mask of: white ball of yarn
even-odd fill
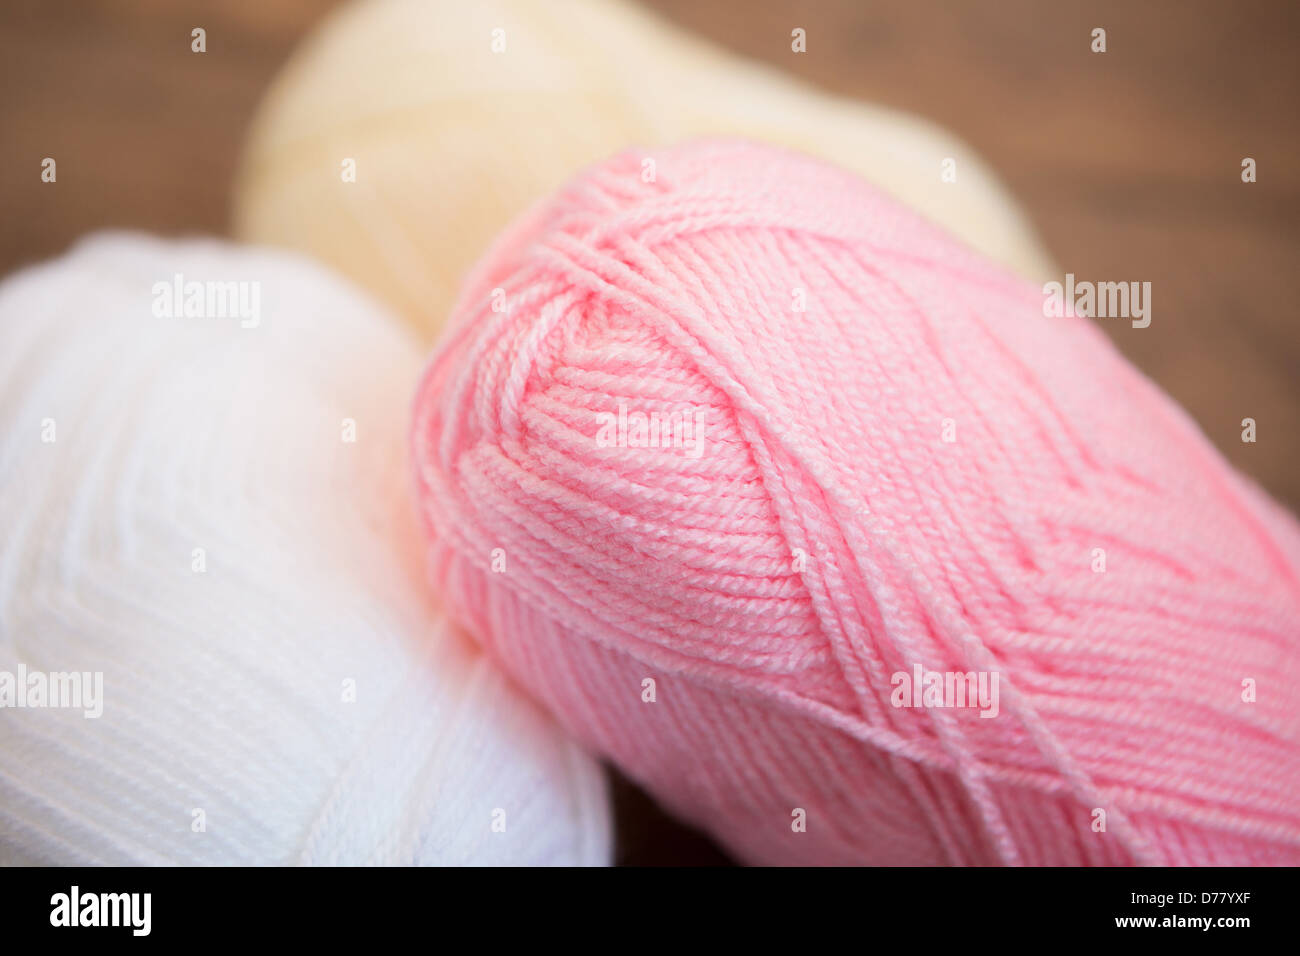
[[[0,863],[79,864],[460,864],[600,864],[609,858],[608,808],[600,769],[429,604],[404,455],[408,405],[422,358],[410,340],[373,302],[299,257],[206,241],[168,242],[118,234],[93,237],[59,260],[23,272],[0,284],[0,681],[9,673],[11,698],[0,711]],[[11,697],[24,668],[27,680],[57,685],[56,673],[102,674],[102,716]],[[229,301],[193,299],[191,310],[224,315],[165,317],[179,273],[182,282],[249,282],[242,312]]]

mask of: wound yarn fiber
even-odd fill
[[[633,4],[616,0],[363,0],[342,6],[305,41],[269,91],[252,126],[236,183],[234,225],[240,238],[304,250],[381,297],[432,341],[449,314],[464,275],[508,222],[564,183],[576,171],[632,144],[649,147],[641,158],[653,165],[661,147],[700,135],[739,135],[804,150],[854,170],[926,214],[980,250],[1042,281],[1050,269],[1033,230],[997,177],[971,149],[946,130],[906,113],[834,97],[698,39]],[[950,159],[955,182],[941,177]]]
[[[0,864],[597,864],[609,861],[608,811],[599,767],[444,618],[423,585],[422,543],[413,523],[406,438],[420,355],[400,325],[367,297],[301,257],[207,241],[164,242],[124,233],[86,239],[64,257],[13,275],[0,289]]]
[[[506,232],[472,276],[417,395],[412,444],[436,587],[472,633],[570,727],[682,816],[708,829],[748,862],[846,864],[1295,864],[1300,862],[1300,529],[1289,515],[1229,468],[1182,411],[1122,358],[1088,318],[1044,318],[1041,291],[975,254],[856,176],[807,157],[750,143],[708,140],[662,154],[655,183],[641,181],[638,153],[626,153],[584,173]]]

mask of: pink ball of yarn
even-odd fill
[[[1182,411],[1122,359],[1089,319],[1044,317],[1042,292],[1001,271],[854,176],[803,156],[746,143],[705,141],[654,154],[655,177],[644,176],[643,153],[622,155],[588,172],[510,229],[470,279],[416,400],[413,446],[424,519],[432,535],[433,582],[468,628],[570,728],[653,792],[669,809],[706,828],[748,862],[854,864],[1300,864],[1300,533],[1293,519],[1227,467]]]

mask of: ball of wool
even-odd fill
[[[420,355],[400,326],[369,299],[300,257],[203,241],[171,242],[110,233],[83,242],[67,255],[0,283],[0,863],[9,864],[571,864],[608,862],[607,808],[599,768],[452,626],[427,595],[404,442]]]
[[[417,396],[412,445],[437,582],[457,617],[567,724],[683,816],[710,830],[745,860],[763,863],[906,864],[1227,864],[1300,862],[1300,588],[1300,533],[1294,520],[1228,467],[1182,411],[1127,363],[1086,317],[1045,318],[1042,292],[992,265],[854,175],[784,150],[728,141],[693,143],[663,154],[656,183],[643,182],[636,153],[592,168],[506,233],[471,278]]]
[[[255,120],[236,186],[235,229],[245,239],[305,250],[384,298],[431,339],[445,321],[465,273],[509,221],[584,167],[632,144],[645,146],[643,175],[651,176],[658,148],[697,135],[741,135],[804,150],[845,165],[898,196],[987,254],[1041,279],[1048,267],[1033,231],[994,175],[964,143],[926,121],[898,112],[830,96],[693,38],[629,3],[593,0],[540,3],[530,0],[366,0],[340,8],[302,47],[273,86]],[[957,178],[942,180],[947,159]]]

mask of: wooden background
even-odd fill
[[[1022,200],[1060,266],[1082,278],[1151,281],[1154,319],[1148,330],[1103,323],[1124,353],[1182,402],[1226,456],[1293,509],[1300,505],[1296,444],[1300,431],[1300,345],[1292,286],[1300,279],[1300,129],[1294,119],[1300,96],[1300,4],[1284,0],[949,0],[644,0],[684,27],[834,91],[914,111],[945,124],[982,152]],[[0,16],[0,273],[58,252],[82,233],[109,225],[171,233],[226,232],[230,186],[244,129],[264,88],[304,32],[338,0],[6,0]],[[724,859],[707,841],[667,821],[628,783],[616,784],[622,862],[718,862]],[[208,55],[190,54],[189,31],[200,24],[208,30]],[[49,155],[58,161],[58,186],[40,183],[40,160]],[[1247,155],[1258,160],[1258,183],[1242,184],[1239,164]],[[1108,52],[1090,53],[1090,30],[1107,29]],[[790,30],[807,30],[807,54],[790,53]],[[1239,441],[1243,417],[1258,421],[1258,443]]]

